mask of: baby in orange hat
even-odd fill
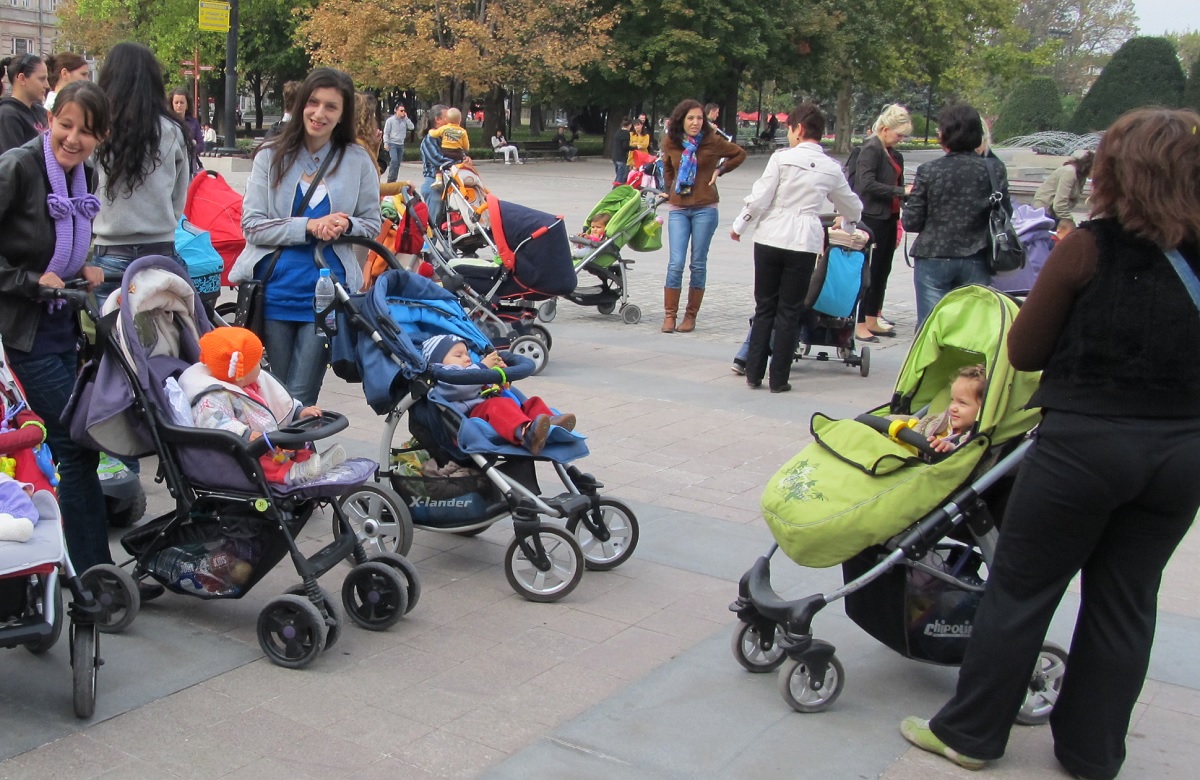
[[[226,430],[253,441],[277,429],[299,418],[320,416],[321,410],[314,406],[304,407],[290,395],[280,382],[260,366],[263,354],[263,343],[252,331],[237,327],[220,327],[200,338],[200,362],[186,369],[177,381],[191,404],[195,424],[199,427]],[[347,458],[341,445],[335,445],[319,455],[309,450],[288,450],[274,448],[260,459],[267,482],[292,486],[318,479]]]

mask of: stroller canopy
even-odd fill
[[[501,289],[500,294],[505,296],[530,292],[549,297],[568,294],[574,291],[577,281],[566,226],[561,218],[510,202],[503,202],[489,194],[488,209],[491,219],[492,233],[503,265],[510,271],[518,289]]]
[[[935,400],[944,400],[954,374],[960,367],[984,363],[989,384],[979,414],[978,431],[989,436],[994,443],[1000,443],[1031,430],[1040,415],[1040,409],[1025,409],[1040,380],[1040,372],[1019,372],[1009,363],[1006,344],[1009,331],[1018,311],[1018,305],[1012,298],[994,289],[976,285],[970,285],[951,291],[935,308],[917,336],[898,377],[891,406],[892,412],[910,414],[932,403],[937,408],[946,408]]]

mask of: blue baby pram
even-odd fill
[[[384,549],[402,544],[411,527],[472,536],[504,518],[512,517],[515,536],[504,557],[506,576],[516,592],[533,601],[554,601],[572,592],[584,569],[610,570],[627,561],[638,543],[639,527],[634,513],[622,503],[600,495],[601,482],[570,464],[588,453],[584,438],[554,426],[539,457],[502,439],[482,420],[465,417],[441,396],[437,384],[474,385],[495,383],[495,370],[452,369],[427,364],[419,346],[426,338],[447,333],[464,340],[476,361],[493,349],[490,340],[470,319],[454,295],[426,278],[401,270],[385,271],[368,294],[352,296],[339,287],[339,327],[334,337],[333,368],[341,377],[362,382],[367,403],[387,420],[380,446],[380,476],[403,498],[408,515],[386,528],[368,524],[359,530],[361,536]],[[555,497],[541,496],[535,469],[537,459],[550,463],[567,491]],[[535,370],[532,360],[505,351],[507,380],[527,378]],[[396,446],[397,429],[405,416],[414,442],[408,446]],[[387,249],[376,242],[353,238],[386,257]],[[565,528],[541,523],[543,516],[563,520]],[[448,474],[452,463],[465,467]]]

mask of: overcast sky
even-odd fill
[[[1185,32],[1190,30],[1200,32],[1200,4],[1190,0],[1134,0],[1134,5],[1139,18],[1139,28],[1142,35],[1160,35],[1166,32]]]

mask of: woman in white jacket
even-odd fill
[[[760,387],[766,374],[768,347],[772,355],[769,378],[771,393],[790,391],[789,377],[804,302],[818,255],[824,250],[824,232],[818,215],[828,198],[847,224],[858,222],[863,204],[848,185],[838,163],[825,154],[819,143],[825,128],[825,117],[813,103],[800,103],[788,116],[787,136],[791,148],[774,153],[730,229],[734,242],[749,231],[754,230],[754,292],[756,305],[745,369],[747,383],[752,390]]]

